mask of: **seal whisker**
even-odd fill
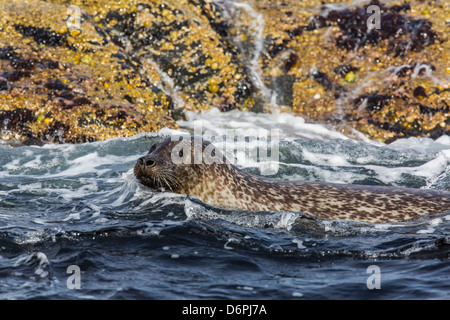
[[[162,178],[164,182],[168,187],[172,192],[172,187],[171,186],[167,180],[166,177],[162,177]]]
[[[165,173],[165,177],[170,183],[172,185],[176,187],[181,187],[181,184],[174,174],[170,173]]]

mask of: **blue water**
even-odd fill
[[[138,183],[132,173],[133,164],[155,142],[162,138],[157,133],[78,145],[57,145],[13,147],[0,144],[0,299],[300,299],[450,299],[450,215],[427,217],[419,221],[388,224],[367,224],[316,219],[294,213],[230,212],[206,206],[192,198],[168,193],[153,193]],[[443,189],[449,189],[449,138],[445,137],[439,141],[410,139],[387,146],[348,139],[312,139],[282,138],[280,146],[280,171],[275,177],[281,179],[301,179],[348,183],[359,183]],[[69,266],[78,266],[80,289],[69,289],[67,282],[72,273],[67,273]],[[368,289],[368,267],[379,266],[378,289]],[[247,167],[247,171],[256,172],[255,168]]]

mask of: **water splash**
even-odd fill
[[[185,102],[182,96],[182,91],[179,87],[175,85],[174,80],[169,74],[165,72],[160,68],[156,62],[147,57],[146,62],[151,65],[158,74],[161,81],[154,83],[158,88],[168,96],[171,97],[175,108],[181,109],[185,106]],[[148,73],[147,68],[143,65],[142,70],[144,73]]]
[[[211,108],[210,110],[199,112],[201,113],[186,112],[187,120],[176,122],[180,127],[191,131],[195,130],[197,124],[205,131],[207,130],[211,135],[223,135],[227,133],[227,130],[234,130],[238,135],[240,131],[244,135],[249,132],[255,131],[261,129],[268,130],[279,129],[280,137],[285,138],[298,138],[310,140],[325,141],[332,139],[341,139],[346,140],[349,138],[336,130],[329,129],[320,124],[316,124],[306,123],[304,118],[287,113],[271,114],[264,113],[244,112],[237,110],[233,110],[222,114],[218,108]],[[366,142],[371,141],[365,138]]]
[[[233,21],[237,30],[242,30],[246,28],[241,21],[249,21],[249,31],[251,35],[252,42],[242,40],[242,36],[238,35],[234,38],[235,43],[244,53],[248,51],[248,47],[254,48],[248,52],[248,55],[242,59],[247,63],[248,70],[250,71],[252,81],[262,98],[264,103],[269,107],[272,113],[280,113],[279,107],[276,102],[277,98],[276,92],[268,88],[264,82],[263,75],[260,64],[260,60],[261,54],[264,48],[265,40],[264,34],[265,24],[265,20],[262,14],[258,13],[250,4],[234,1],[214,0],[215,3],[221,8],[227,21]],[[249,19],[243,19],[242,16],[244,10],[244,14],[249,16]]]

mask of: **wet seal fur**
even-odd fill
[[[276,180],[244,172],[229,163],[223,154],[210,143],[200,138],[200,142],[196,146],[194,137],[173,139],[169,137],[152,146],[148,154],[137,161],[134,170],[135,175],[142,184],[154,190],[190,195],[209,205],[225,209],[233,209],[255,211],[292,211],[305,213],[326,219],[339,219],[375,223],[397,222],[413,219],[425,215],[443,213],[450,209],[450,192],[443,191],[387,187],[354,185],[313,182]],[[218,163],[191,161],[187,163],[175,163],[173,156],[175,151],[179,158],[187,155],[182,155],[184,149],[180,147],[182,142],[188,144],[191,159],[198,159],[199,154],[210,154]]]

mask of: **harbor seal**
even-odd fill
[[[174,139],[169,137],[152,146],[147,155],[139,158],[134,168],[134,174],[142,184],[154,190],[190,195],[209,205],[225,209],[233,209],[255,211],[292,211],[304,213],[327,219],[339,219],[375,223],[406,221],[423,215],[443,213],[450,208],[450,192],[443,191],[373,186],[336,184],[332,183],[278,180],[247,173],[232,165],[214,145],[202,139],[196,144],[197,138],[192,137],[188,139],[181,137]]]

